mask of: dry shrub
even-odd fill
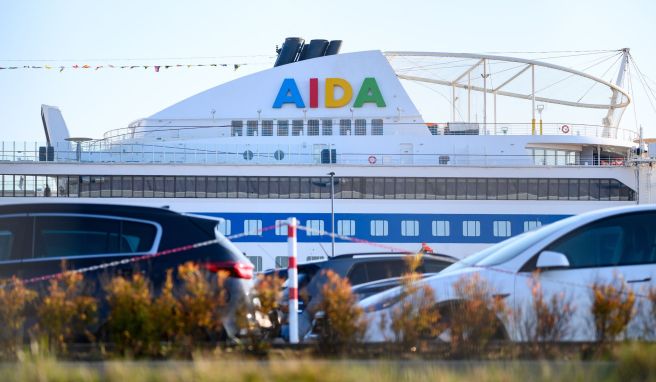
[[[534,273],[528,285],[531,287],[532,303],[530,309],[523,318],[522,327],[522,335],[526,340],[542,344],[549,343],[553,343],[565,339],[571,332],[571,320],[575,310],[571,302],[571,298],[567,297],[564,292],[552,295],[550,299],[545,299],[543,290],[539,278],[539,273]]]
[[[29,305],[37,296],[36,292],[26,288],[20,279],[14,277],[0,283],[0,354],[6,357],[14,357],[17,351],[23,343],[24,333],[24,327],[26,319],[26,311]]]
[[[276,311],[280,308],[280,303],[282,296],[282,288],[285,280],[280,277],[276,274],[272,275],[258,275],[258,279],[254,288],[254,296],[259,300],[260,306],[260,311],[267,316]]]
[[[130,279],[120,276],[115,277],[105,286],[110,312],[107,324],[110,340],[115,344],[117,351],[123,354],[141,355],[150,353],[155,343],[155,323],[152,312],[152,297],[149,283],[141,273],[134,273]]]
[[[401,278],[401,301],[390,313],[391,328],[394,334],[396,342],[402,345],[405,350],[417,344],[420,339],[435,338],[441,331],[439,310],[436,308],[434,290],[425,284],[420,285],[421,275],[415,271],[422,264],[422,253],[409,256],[405,259],[408,270]],[[381,320],[382,325],[386,325],[386,320]]]
[[[332,353],[342,353],[351,345],[363,340],[367,323],[363,316],[364,310],[357,305],[357,301],[355,296],[352,292],[351,286],[347,278],[342,278],[336,273],[329,269],[325,274],[327,280],[322,289],[322,298],[318,305],[317,310],[324,312],[325,323],[321,328],[319,335],[319,345],[322,350]]]
[[[278,318],[284,280],[276,275],[265,275],[259,274],[252,292],[253,300],[257,303],[254,311],[253,306],[247,301],[243,301],[238,306],[236,312],[237,326],[240,331],[240,335],[239,342],[243,350],[256,355],[265,355],[270,348],[270,340],[277,335],[280,329]]]
[[[284,279],[275,274],[271,275],[265,275],[259,274],[253,289],[253,299],[259,303],[255,312],[251,312],[248,308],[247,304],[242,304],[238,317],[242,318],[239,327],[246,330],[251,341],[251,346],[261,347],[264,341],[273,338],[279,334],[280,328],[279,312],[282,310],[280,304],[282,299]],[[255,319],[252,319],[251,313],[255,315]]]
[[[84,277],[81,273],[67,272],[60,277],[50,280],[46,295],[41,300],[37,309],[38,319],[37,336],[46,341],[54,352],[65,352],[67,343],[83,340],[90,341],[94,340],[92,325],[96,324],[98,307],[96,299],[84,293]]]
[[[591,311],[593,318],[596,337],[599,342],[606,342],[615,340],[625,332],[629,323],[634,316],[635,294],[631,288],[622,280],[616,278],[607,284],[596,282],[592,285],[592,291],[591,296],[592,300]]]
[[[218,272],[216,278],[216,285],[212,281],[212,274],[203,270],[196,264],[189,262],[178,267],[178,276],[183,284],[179,300],[181,309],[180,326],[180,339],[183,345],[189,347],[196,341],[204,341],[217,339],[223,334],[222,311],[226,306],[227,298],[223,284],[228,276],[228,272]]]
[[[649,289],[646,300],[647,308],[647,312],[648,316],[644,322],[644,331],[645,337],[653,340],[656,339],[656,286]]]
[[[503,327],[500,318],[505,316],[509,311],[503,299],[495,295],[487,281],[481,278],[479,274],[468,277],[462,277],[453,284],[456,300],[449,308],[449,322],[451,331],[450,335],[452,347],[456,352],[469,351],[482,351],[493,337],[502,337]]]
[[[175,296],[173,292],[174,287],[173,283],[172,270],[168,270],[164,284],[158,297],[153,301],[151,311],[154,328],[154,336],[157,340],[170,342],[176,339],[180,332],[181,324],[182,309],[180,303]]]

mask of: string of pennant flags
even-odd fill
[[[177,64],[155,65],[115,65],[111,64],[103,65],[93,65],[85,64],[81,65],[77,64],[71,65],[34,65],[12,66],[0,66],[0,70],[33,70],[37,69],[50,70],[55,70],[62,72],[65,70],[84,70],[95,71],[103,69],[125,69],[129,70],[141,68],[146,70],[151,69],[158,73],[162,70],[182,68],[209,67],[214,67],[231,68],[236,71],[241,67],[249,64],[247,63],[212,63],[210,64]]]

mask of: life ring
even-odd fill
[[[565,134],[569,133],[570,129],[571,128],[567,125],[562,125],[561,130],[561,131]]]
[[[376,163],[377,161],[377,160],[376,156],[372,155],[371,154],[368,158],[368,160],[369,164],[373,164],[372,165]]]

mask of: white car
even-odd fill
[[[565,340],[593,340],[595,336],[593,321],[590,311],[592,299],[592,283],[607,283],[620,279],[637,293],[644,293],[656,284],[656,205],[641,205],[598,210],[567,218],[500,243],[462,260],[447,268],[437,275],[421,280],[433,290],[438,306],[444,306],[458,300],[453,286],[458,280],[476,275],[487,282],[496,298],[503,298],[507,306],[515,312],[529,310],[533,299],[531,291],[534,271],[541,270],[536,279],[540,283],[546,302],[555,293],[569,300],[574,309],[570,322],[570,330]],[[359,304],[364,308],[369,320],[367,340],[372,342],[385,341],[393,338],[389,323],[389,314],[399,301],[400,288],[394,288],[365,299]],[[518,342],[523,339],[519,321],[499,316],[499,323],[504,325],[503,335]],[[381,319],[388,323],[381,328]]]

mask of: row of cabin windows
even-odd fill
[[[599,220],[575,229],[543,249],[545,250],[565,254],[569,264],[568,268],[573,270],[585,268],[592,269],[604,267],[624,267],[628,266],[647,265],[656,264],[656,248],[655,244],[656,232],[656,227],[653,223],[656,218],[656,213],[644,211],[617,215]],[[480,228],[480,222],[473,220],[463,222],[463,230],[470,234],[476,234]],[[510,222],[501,220],[495,222],[496,230],[502,230],[510,227]],[[539,222],[526,221],[524,227],[529,228]],[[351,272],[351,279],[356,280],[355,272]],[[529,263],[529,267],[535,266],[535,262]]]
[[[316,219],[305,220],[304,230],[307,236],[321,236],[330,232],[325,231],[324,220]],[[431,225],[431,234],[435,237],[451,237],[451,222],[447,220],[432,220]],[[494,237],[511,237],[513,232],[511,222],[504,220],[492,221],[492,233]],[[381,219],[370,220],[370,236],[379,237],[389,236],[389,221]],[[464,220],[462,224],[462,237],[481,237],[481,222],[477,220]],[[256,219],[244,219],[243,233],[248,236],[262,236],[262,220]],[[401,220],[401,236],[408,237],[418,237],[420,224],[418,220]],[[337,234],[341,236],[356,236],[355,220],[336,220]],[[288,236],[286,220],[275,220],[275,234],[279,236]],[[224,218],[219,224],[219,231],[226,236],[232,235],[232,221]],[[541,227],[542,223],[537,220],[523,221],[522,233]]]
[[[260,121],[254,120],[250,120],[246,121],[246,136],[274,136],[274,131],[276,136],[299,136],[303,135],[312,136],[329,136],[333,135],[333,120],[329,119],[309,119],[306,124],[304,120],[291,120],[291,135],[290,132],[290,122],[287,120],[264,120]],[[361,136],[368,135],[383,135],[383,119],[372,119],[370,122],[370,129],[368,133],[368,121],[365,119],[342,119],[338,121],[339,127],[339,135],[357,135]],[[234,119],[231,123],[231,136],[244,136],[244,121]]]
[[[27,175],[1,175],[1,196],[111,197],[144,198],[156,197],[211,198],[308,199],[331,199],[330,177],[251,177],[191,176],[49,176]],[[635,191],[615,179],[575,179],[501,178],[432,178],[334,177],[334,197],[338,199],[398,199],[461,200],[580,200],[603,201],[635,201]]]

